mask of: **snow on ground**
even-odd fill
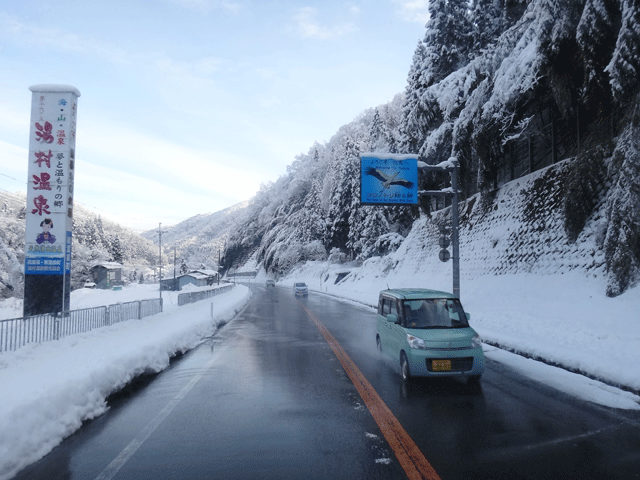
[[[147,372],[159,372],[169,365],[170,357],[193,348],[213,332],[220,323],[230,320],[249,301],[251,294],[247,287],[239,285],[230,291],[210,299],[179,307],[177,305],[177,292],[163,292],[164,311],[160,314],[139,320],[130,320],[84,333],[72,335],[61,340],[25,346],[14,352],[0,353],[0,423],[2,430],[0,437],[0,480],[8,479],[24,467],[41,458],[81,426],[82,422],[100,415],[107,409],[106,397],[121,388],[137,375]],[[159,294],[157,285],[131,285],[119,291],[81,289],[71,293],[71,307],[77,309],[143,299],[156,298]],[[9,317],[15,317],[16,302],[8,301],[0,310]]]
[[[142,372],[158,372],[166,368],[172,355],[192,348],[213,332],[220,322],[231,319],[250,299],[250,289],[239,284],[231,292],[183,307],[177,307],[177,292],[163,292],[164,313],[140,320],[133,320],[64,338],[59,341],[26,346],[16,351],[0,353],[0,425],[0,480],[6,480],[21,469],[42,457],[81,426],[82,422],[100,415],[107,409],[106,398]],[[513,275],[489,276],[461,283],[461,298],[471,317],[472,326],[489,342],[578,369],[609,382],[640,389],[640,381],[620,366],[639,363],[640,355],[637,348],[640,332],[636,316],[640,308],[640,296],[637,288],[615,299],[604,297],[602,280],[584,278],[576,273],[561,275]],[[394,274],[383,277],[368,271],[380,271],[382,259],[372,259],[360,267],[327,264],[323,262],[308,263],[277,283],[288,288],[296,281],[305,281],[313,294],[319,291],[368,306],[373,311],[380,290],[387,287],[428,286],[450,291],[450,276],[445,269],[428,275],[415,271],[402,275],[402,262]],[[640,397],[583,376],[528,359],[485,344],[486,356],[567,393],[613,408],[640,409]],[[72,292],[71,302],[74,309],[156,297],[159,293],[154,285],[131,285],[119,291],[81,289]],[[16,306],[12,300],[1,303],[0,313],[13,318]],[[351,272],[341,283],[335,284],[337,274]],[[267,277],[261,272],[253,282],[263,283]]]

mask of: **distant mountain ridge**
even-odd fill
[[[212,213],[200,214],[189,218],[173,226],[162,227],[162,239],[163,251],[169,258],[173,259],[174,250],[179,264],[184,260],[190,270],[203,266],[210,269],[217,268],[219,256],[223,255],[226,241],[233,229],[237,228],[244,221],[247,207],[251,202],[247,200],[222,210]],[[144,231],[141,236],[158,245],[159,235],[158,229]]]

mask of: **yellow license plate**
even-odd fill
[[[436,359],[432,360],[432,370],[435,371],[451,371],[451,360],[449,359],[435,360]]]

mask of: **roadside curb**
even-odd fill
[[[502,345],[497,342],[489,341],[482,339],[483,343],[520,356],[529,359],[540,362],[553,367],[559,368],[572,373],[581,375],[590,379],[598,381],[612,387],[640,396],[640,390],[632,387],[607,380],[580,369],[575,368],[557,362],[551,361],[537,355],[531,354],[527,352]]]

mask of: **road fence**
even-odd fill
[[[227,285],[210,290],[193,292],[189,292],[183,293],[178,295],[178,306],[182,306],[191,303],[207,299],[226,292],[234,288],[235,284],[229,284]]]
[[[56,340],[71,335],[88,331],[128,320],[140,319],[163,312],[163,305],[162,298],[156,298],[115,304],[111,305],[69,311],[56,314],[44,314],[4,320],[0,320],[0,353],[8,351],[14,351],[21,347],[31,343],[38,343]],[[236,285],[230,284],[210,290],[178,294],[178,305],[182,306],[219,295],[232,289]]]
[[[13,351],[29,343],[38,343],[60,339],[66,336],[89,331],[93,329],[111,325],[120,322],[135,319],[139,319],[162,312],[162,299],[158,298],[116,304],[77,310],[73,310],[56,314],[44,314],[4,320],[0,320],[0,353],[7,351]]]

